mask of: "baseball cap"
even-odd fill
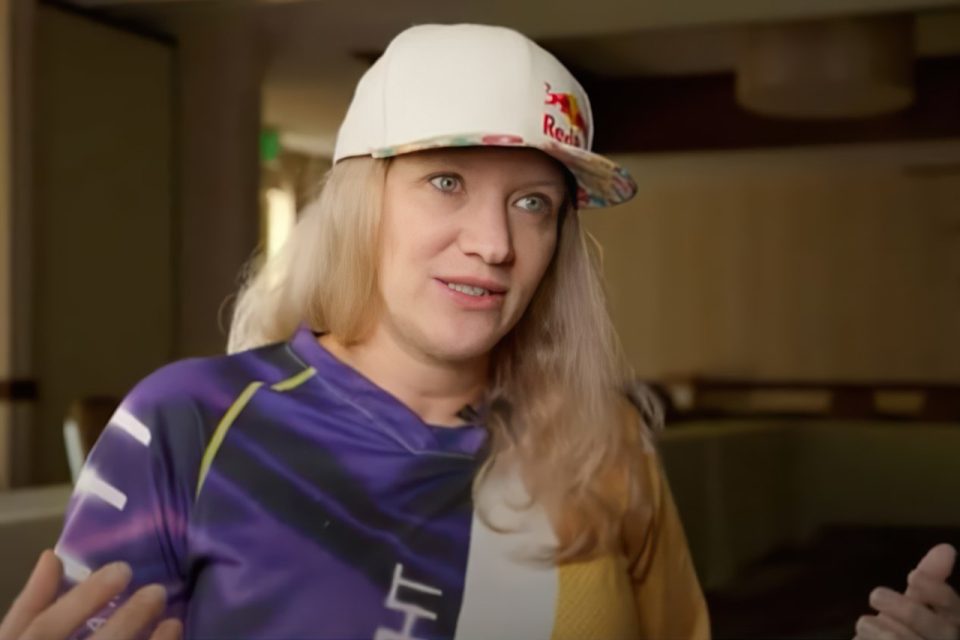
[[[636,192],[636,184],[626,170],[607,158],[591,151],[594,127],[590,102],[582,86],[554,56],[519,32],[503,27],[471,24],[414,26],[398,34],[359,82],[337,138],[333,162],[356,156],[383,158],[435,148],[479,146],[536,147],[565,165],[578,182],[578,208],[606,207],[629,200]]]

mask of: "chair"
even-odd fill
[[[119,399],[107,396],[88,396],[75,401],[69,408],[64,424],[64,439],[68,463],[70,468],[72,481],[76,482],[84,462],[89,452],[110,420],[120,403]]]

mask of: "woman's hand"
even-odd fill
[[[957,553],[953,547],[947,544],[941,544],[930,550],[908,577],[908,585],[904,594],[882,587],[875,589],[870,596],[870,604],[879,614],[862,616],[856,624],[856,640],[960,640],[960,596],[947,583],[955,562]]]
[[[0,640],[64,640],[105,606],[128,585],[132,572],[127,564],[115,563],[102,568],[58,599],[56,599],[62,572],[61,563],[52,551],[47,550],[42,553],[30,577],[0,625]],[[91,640],[127,640],[145,632],[164,609],[166,600],[165,590],[159,585],[149,585],[139,590],[128,599],[93,636]],[[166,620],[157,627],[149,640],[175,640],[181,637],[181,624],[175,620]]]

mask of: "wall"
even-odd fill
[[[585,213],[586,225],[603,244],[612,312],[632,363],[643,377],[699,374],[751,378],[960,380],[960,226],[960,173],[956,172],[960,142],[938,144],[622,158],[641,184],[636,201],[610,210]]]
[[[631,362],[642,377],[657,379],[694,375],[772,379],[960,381],[960,173],[960,142],[710,154],[621,157],[641,185],[636,201],[610,210],[584,212],[585,225],[601,242],[612,314]],[[729,580],[743,567],[777,547],[803,541],[824,524],[960,526],[955,504],[960,485],[953,467],[960,456],[960,429],[955,425],[912,425],[719,421],[666,430],[660,447],[704,584],[715,587]]]
[[[21,302],[14,325],[18,375],[38,378],[42,398],[16,416],[17,485],[44,483],[67,479],[60,425],[68,403],[83,394],[121,395],[151,370],[174,358],[222,352],[226,342],[222,311],[238,284],[238,274],[258,241],[260,51],[253,26],[244,12],[195,11],[186,25],[171,25],[177,41],[165,42],[98,23],[78,15],[44,7],[23,28],[35,43],[36,66],[17,56],[28,104],[18,115],[20,181],[35,188],[20,191],[17,206],[17,299]]]
[[[181,357],[222,353],[225,349],[230,300],[238,287],[241,268],[252,256],[259,238],[259,155],[261,55],[255,26],[248,11],[227,11],[211,6],[198,8],[178,31],[177,108],[179,129],[177,305],[175,355]]]
[[[170,44],[122,31],[58,9],[42,6],[37,9],[35,106],[33,228],[33,365],[41,393],[31,431],[33,482],[63,481],[68,478],[61,427],[69,404],[86,395],[120,396],[151,370],[172,358],[174,351],[174,257],[173,56]]]
[[[11,88],[11,47],[12,25],[10,0],[0,0],[0,381],[10,379],[13,370],[10,346],[11,334],[11,315],[9,311],[12,304],[11,286],[12,280],[11,233],[12,229],[11,212],[12,200],[11,187],[11,160],[12,156],[10,134],[12,121],[10,100]],[[11,404],[0,396],[0,490],[7,489],[11,478],[9,463],[12,442],[11,437]]]

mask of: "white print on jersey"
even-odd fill
[[[95,469],[90,466],[86,466],[75,483],[75,493],[80,494],[92,495],[106,502],[118,510],[123,511],[127,501],[127,496],[121,491],[101,478]]]
[[[151,433],[148,427],[129,411],[120,406],[107,424],[117,426],[132,436],[144,446],[149,446],[151,439]]]
[[[412,589],[430,595],[438,596],[442,595],[442,591],[424,584],[403,578],[403,565],[398,563],[395,567],[391,588],[385,603],[387,609],[404,613],[405,617],[402,628],[398,630],[380,627],[375,631],[374,640],[420,640],[412,635],[413,628],[418,619],[423,618],[430,620],[436,620],[437,614],[414,604],[401,602],[398,598],[398,592],[401,587]]]

